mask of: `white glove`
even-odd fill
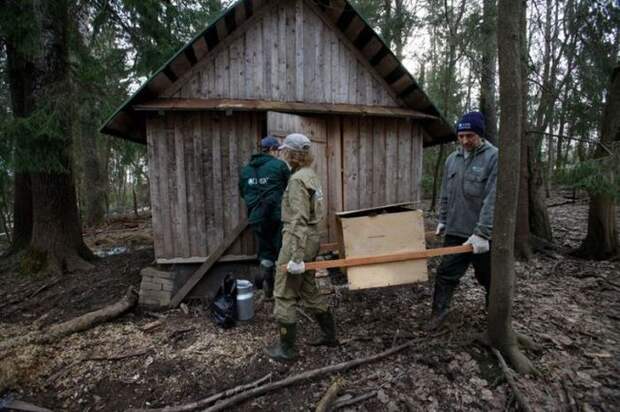
[[[305,265],[303,261],[297,262],[290,260],[287,265],[287,271],[291,274],[301,274],[305,272]]]
[[[473,247],[473,254],[480,254],[488,252],[490,249],[489,241],[475,234],[472,234],[463,245],[471,244]]]
[[[438,223],[435,233],[438,236],[442,234],[445,230],[446,225],[443,223]]]

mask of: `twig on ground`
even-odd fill
[[[412,346],[419,342],[415,340],[410,341],[375,355],[366,358],[358,359],[304,372],[300,374],[252,389],[234,396],[216,404],[209,408],[205,409],[205,412],[212,412],[226,409],[243,401],[272,391],[323,375],[330,374],[350,369],[359,365],[376,361],[397,353]]]
[[[163,325],[164,321],[163,319],[158,319],[154,321],[147,324],[140,329],[144,332],[146,332],[159,327]]]
[[[272,378],[272,372],[251,383],[238,386],[191,403],[175,406],[169,406],[158,409],[131,409],[127,412],[182,412],[194,410],[206,406],[223,398],[229,397],[238,393],[258,386]]]
[[[163,319],[167,317],[166,315],[154,312],[149,311],[144,313],[147,314],[145,315],[159,319]]]
[[[154,350],[151,346],[133,351],[109,356],[93,356],[87,357],[82,360],[87,361],[91,361],[89,360],[96,361],[117,360],[121,360],[126,359],[131,357],[135,357],[144,355]]]
[[[339,401],[334,402],[332,405],[331,411],[333,411],[343,407],[352,405],[363,401],[371,398],[377,395],[377,391],[374,391],[355,397],[351,399]]]
[[[336,398],[339,392],[342,388],[344,384],[344,380],[340,377],[337,377],[333,382],[328,389],[316,406],[315,412],[326,412],[332,408],[330,406]]]
[[[507,365],[501,353],[495,348],[491,348],[492,352],[494,353],[498,360],[500,364],[502,370],[513,393],[516,400],[524,411],[527,412],[533,411],[527,399],[518,388],[514,379],[514,373]]]
[[[304,312],[301,308],[297,307],[296,309],[297,313],[298,313],[304,317],[311,323],[315,322],[314,321],[308,314]]]

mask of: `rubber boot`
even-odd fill
[[[265,348],[265,351],[268,356],[277,361],[293,361],[298,357],[295,349],[296,331],[296,323],[289,323],[279,322],[278,325],[280,333],[280,338],[278,342]]]
[[[315,346],[327,346],[334,347],[340,345],[336,337],[336,327],[334,318],[331,312],[328,311],[315,314],[315,317],[320,327],[322,332],[322,336],[318,339],[314,341],[309,342],[310,345]]]
[[[275,266],[271,266],[270,268],[265,268],[264,275],[263,289],[265,300],[269,301],[273,301],[273,295],[275,279]]]
[[[264,290],[265,285],[264,284],[267,278],[269,272],[274,265],[273,262],[267,259],[261,259],[259,267],[259,273],[255,277],[255,284],[256,288]]]
[[[450,303],[453,295],[454,288],[446,285],[442,285],[435,281],[435,285],[433,297],[431,317],[427,327],[428,331],[434,331],[440,328],[448,315]]]

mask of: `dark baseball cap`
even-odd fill
[[[266,137],[261,140],[261,148],[266,149],[276,149],[278,148],[280,144],[277,138],[274,137],[270,135]]]

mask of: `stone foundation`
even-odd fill
[[[160,271],[151,267],[147,267],[141,271],[142,278],[139,295],[139,303],[141,306],[156,307],[167,307],[179,287],[175,281],[177,277],[175,272]]]

